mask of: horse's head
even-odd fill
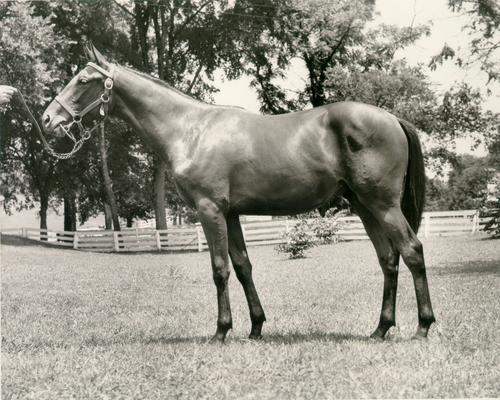
[[[113,85],[113,76],[114,68],[91,43],[86,49],[90,62],[72,79],[55,99],[49,104],[42,117],[44,131],[48,134],[53,133],[59,136],[68,136],[74,141],[78,140],[71,131],[75,125],[79,128],[80,137],[90,137],[90,133],[96,128],[99,122],[107,117],[111,103],[111,93]]]

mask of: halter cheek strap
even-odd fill
[[[69,136],[74,141],[76,140],[70,130],[73,124],[76,124],[83,134],[85,140],[89,138],[91,133],[96,129],[98,125],[108,117],[109,104],[111,97],[111,92],[114,82],[114,66],[112,63],[109,72],[95,63],[90,62],[86,65],[92,67],[103,75],[107,77],[104,83],[104,90],[100,97],[95,100],[88,105],[81,111],[76,111],[67,104],[61,97],[57,96],[55,99],[67,113],[68,112],[74,120],[65,126],[61,125],[67,136]],[[101,106],[100,113],[103,118],[100,122],[95,122],[92,128],[88,129],[83,126],[82,119],[83,117],[98,106]]]

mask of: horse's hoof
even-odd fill
[[[426,340],[427,338],[428,333],[429,329],[429,326],[419,326],[417,329],[416,333],[412,336],[412,340]]]
[[[263,336],[260,334],[250,334],[249,337],[250,340],[254,340],[258,341],[263,340]]]
[[[427,336],[426,334],[424,335],[420,333],[417,333],[413,335],[411,339],[412,340],[424,341],[427,340]]]
[[[215,334],[209,341],[210,344],[222,345],[225,344],[225,336],[219,334]]]
[[[370,339],[380,342],[383,342],[385,339],[385,334],[383,333],[378,329],[377,329],[370,335]]]
[[[377,334],[377,335],[372,334],[371,336],[370,334],[370,339],[377,342],[383,342],[385,341],[385,337],[381,336]]]

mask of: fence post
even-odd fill
[[[156,243],[158,251],[161,251],[161,247],[160,232],[157,230],[155,231]]]
[[[78,232],[76,231],[74,232],[73,241],[73,247],[74,249],[78,249]]]
[[[289,221],[288,217],[285,221],[285,233],[288,233],[289,231]]]
[[[477,210],[473,217],[472,229],[471,234],[478,232],[479,217],[479,213]]]
[[[425,238],[429,237],[430,231],[430,217],[429,213],[424,213],[424,236]]]
[[[118,236],[118,232],[114,231],[113,233],[114,247],[114,251],[119,252],[119,245]]]
[[[243,224],[241,224],[241,226],[243,238],[246,244],[246,232],[245,225]]]
[[[196,228],[197,234],[198,252],[202,252],[203,250],[202,241],[202,237],[201,226],[197,226]]]
[[[22,230],[22,236],[23,238],[27,238],[27,228],[23,227]]]

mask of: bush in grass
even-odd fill
[[[325,244],[337,243],[339,239],[337,232],[342,229],[343,225],[338,219],[346,213],[338,212],[329,217],[325,218],[316,218],[312,220],[310,224],[315,235],[319,242]]]
[[[275,247],[278,252],[288,254],[289,258],[305,258],[304,252],[317,244],[326,244],[337,243],[339,240],[338,232],[344,225],[338,220],[349,211],[345,210],[339,212],[335,209],[326,213],[327,218],[312,216],[311,213],[301,215],[291,229],[280,236],[287,241]]]
[[[305,258],[304,252],[315,245],[314,241],[315,239],[313,235],[308,232],[312,229],[307,219],[299,219],[299,221],[289,230],[282,235],[282,238],[286,240],[286,242],[278,245],[276,248],[277,252],[288,254],[290,259]]]

